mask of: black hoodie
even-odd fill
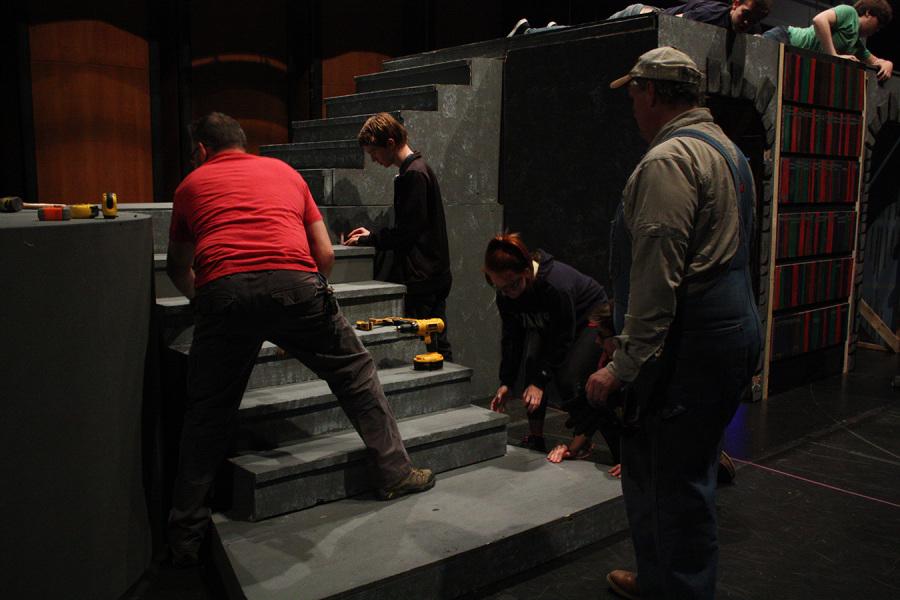
[[[556,369],[561,366],[576,336],[587,324],[592,310],[597,304],[608,301],[603,287],[592,278],[538,249],[536,254],[539,265],[537,275],[528,289],[516,299],[511,299],[497,293],[496,302],[502,321],[502,330],[500,378],[502,384],[512,387],[516,381],[521,362],[526,330],[535,329],[540,332],[542,340],[537,360],[527,366],[525,384],[544,388]]]
[[[403,162],[394,181],[394,226],[373,233],[360,243],[373,246],[380,250],[393,250],[395,255],[389,281],[407,285],[407,294],[419,294],[430,293],[449,286],[452,282],[446,224],[440,189],[434,173],[418,152],[414,152]]]

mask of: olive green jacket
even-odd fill
[[[680,301],[688,301],[691,294],[704,289],[726,270],[738,247],[740,226],[735,186],[728,165],[717,150],[702,140],[686,137],[667,138],[679,128],[687,127],[710,135],[728,148],[735,149],[706,108],[694,108],[676,117],[660,130],[627,182],[623,192],[624,221],[631,237],[630,291],[623,330],[617,338],[618,348],[609,369],[622,382],[633,382],[646,360],[661,350]]]

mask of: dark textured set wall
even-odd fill
[[[620,35],[589,38],[562,44],[512,50],[507,56],[504,85],[501,193],[506,228],[521,232],[530,248],[540,247],[608,286],[608,250],[609,226],[626,180],[646,148],[637,131],[626,90],[609,90],[609,82],[628,72],[637,56],[657,45],[656,28]]]
[[[38,221],[34,210],[0,215],[0,277],[5,284],[0,322],[3,355],[0,394],[0,479],[3,483],[0,505],[2,592],[3,598],[119,598],[142,574],[150,562],[150,534],[141,465],[143,381],[151,302],[151,228],[148,216],[124,213],[116,220],[84,220],[50,223]]]

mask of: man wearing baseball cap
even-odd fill
[[[752,228],[754,188],[748,162],[702,106],[702,73],[686,53],[666,46],[643,53],[629,73],[610,83],[610,88],[627,88],[640,134],[650,147],[626,183],[611,238],[611,273],[614,288],[617,349],[610,363],[590,376],[586,388],[589,400],[602,405],[610,392],[626,386],[625,429],[622,440],[622,485],[637,561],[637,574],[617,569],[606,577],[614,592],[627,598],[714,598],[718,554],[715,499],[717,465],[724,432],[756,368],[761,345],[761,328],[749,275],[749,245]]]

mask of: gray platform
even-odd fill
[[[366,450],[358,434],[353,430],[309,438],[265,452],[241,455],[228,459],[234,470],[232,514],[251,520],[258,520],[359,494],[372,488],[366,463]],[[414,464],[441,472],[501,456],[506,450],[506,429],[507,417],[475,406],[468,406],[412,417],[397,422],[406,448]]]
[[[434,490],[384,504],[366,495],[255,523],[232,521],[219,514],[215,518],[217,566],[221,569],[230,597],[260,600],[339,598],[451,598],[528,569],[542,562],[618,534],[626,528],[619,481],[608,476],[602,467],[582,460],[553,465],[542,454],[510,447],[506,456],[457,470],[439,478]]]

